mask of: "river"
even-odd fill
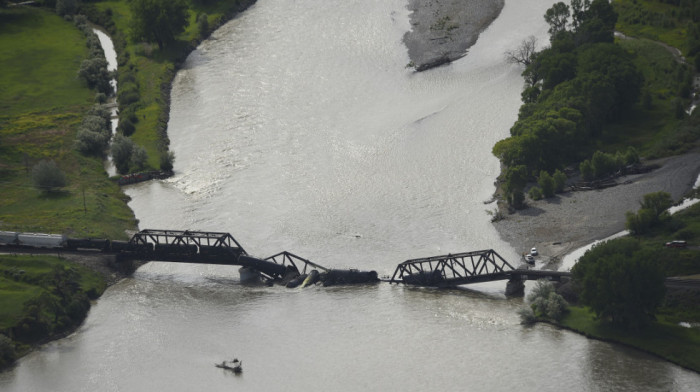
[[[174,177],[165,181],[137,184],[127,189],[141,228],[229,231],[249,253],[263,257],[287,250],[325,266],[378,270],[380,275],[390,275],[398,263],[411,258],[492,248],[509,260],[518,260],[518,253],[498,236],[486,211],[500,165],[490,152],[494,143],[505,136],[517,116],[522,81],[518,67],[504,63],[503,53],[532,33],[546,43],[546,28],[542,16],[552,0],[507,1],[502,13],[464,58],[448,66],[417,74],[404,67],[409,61],[401,36],[410,28],[405,0],[359,1],[261,0],[240,17],[223,26],[190,57],[174,82],[169,132],[176,159]],[[291,391],[321,390],[344,391],[464,391],[560,391],[692,391],[700,384],[700,375],[637,351],[592,340],[545,325],[522,327],[515,311],[524,304],[521,298],[504,298],[505,281],[454,290],[434,290],[383,284],[370,286],[296,289],[241,286],[236,268],[149,262],[132,277],[108,289],[77,333],[25,356],[14,370],[0,374],[1,391],[189,391],[196,390]],[[236,356],[243,360],[243,374],[236,376],[214,367],[214,363]]]

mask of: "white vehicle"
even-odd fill
[[[528,264],[534,264],[535,262],[535,260],[533,256],[531,255],[526,255],[525,259]]]
[[[538,252],[536,248],[534,246],[530,251],[530,255],[533,256],[537,256],[538,254]]]

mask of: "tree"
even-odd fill
[[[32,170],[32,177],[35,187],[40,190],[50,192],[66,186],[67,184],[67,180],[63,171],[58,167],[54,161],[50,160],[43,160],[34,166]]]
[[[116,135],[112,144],[111,153],[115,167],[120,174],[124,174],[129,172],[131,162],[131,158],[134,147],[132,140],[127,137],[120,135]]]
[[[558,2],[546,11],[544,18],[547,23],[550,27],[548,31],[550,35],[550,39],[554,41],[557,35],[562,32],[566,30],[566,26],[568,22],[568,18],[570,15],[570,11],[569,6],[562,2]]]
[[[142,146],[134,145],[131,155],[130,162],[130,168],[134,171],[138,171],[143,170],[147,166],[148,156],[146,151]]]
[[[155,41],[161,50],[165,46],[175,41],[176,36],[184,31],[188,24],[188,8],[185,0],[131,0],[130,5],[132,17],[131,24],[132,37],[137,40],[143,40],[151,42]]]
[[[551,175],[547,172],[543,170],[540,174],[538,178],[538,183],[542,189],[542,193],[545,198],[549,198],[554,196],[555,192],[555,185],[554,180]]]
[[[72,15],[76,12],[78,4],[77,5],[77,0],[56,0],[56,13],[61,16],[68,15]]]
[[[598,245],[586,252],[572,269],[573,278],[578,281],[582,289],[580,300],[594,311],[599,318],[610,321],[615,325],[627,328],[640,328],[653,319],[655,311],[663,299],[665,292],[664,277],[657,263],[658,256],[643,249],[639,242],[631,238],[622,238]]]
[[[209,35],[209,27],[208,16],[206,13],[202,13],[197,17],[197,21],[199,36],[203,38],[207,36],[208,33]]]
[[[160,164],[160,166],[161,170],[166,171],[172,171],[175,158],[175,154],[171,151],[169,151],[161,155]]]
[[[107,63],[105,59],[97,57],[94,58],[83,60],[78,71],[78,76],[85,80],[90,88],[94,88],[99,92],[107,94],[111,94],[113,90],[109,82],[110,78],[110,74],[107,70]]]
[[[0,368],[5,366],[14,362],[16,358],[16,354],[14,346],[12,340],[5,335],[0,333]]]
[[[529,190],[528,194],[532,200],[538,200],[542,199],[543,193],[541,188],[536,186],[534,186]]]
[[[590,6],[590,0],[571,0],[571,4],[572,26],[575,32],[586,19],[586,13]]]
[[[657,192],[651,193],[643,195],[643,200],[641,203],[641,208],[650,210],[653,214],[656,221],[658,221],[663,213],[670,207],[672,206],[673,202],[670,194],[666,192],[661,191]]]
[[[532,62],[536,53],[537,40],[535,36],[531,35],[527,39],[523,40],[518,48],[505,52],[506,60],[507,62],[517,64],[521,64],[527,66],[529,66]]]
[[[561,295],[557,294],[553,285],[551,282],[544,280],[538,280],[536,285],[526,299],[531,305],[534,315],[538,317],[544,317],[552,319],[556,321],[560,320],[563,315],[567,310],[568,304]]]

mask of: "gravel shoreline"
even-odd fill
[[[410,17],[411,30],[404,35],[404,42],[408,49],[408,53],[411,61],[409,65],[415,67],[416,71],[421,71],[453,61],[466,55],[467,49],[476,43],[479,34],[487,28],[499,15],[504,5],[504,0],[409,0],[408,8],[411,12]]]
[[[645,194],[660,191],[668,192],[676,202],[692,189],[700,171],[700,152],[696,151],[681,155],[645,162],[649,164],[657,164],[661,167],[648,173],[624,176],[616,180],[620,185],[600,190],[569,192],[557,195],[555,198],[537,201],[527,199],[528,207],[512,214],[506,214],[505,219],[493,223],[503,239],[508,242],[520,253],[526,252],[532,247],[536,247],[544,261],[556,261],[572,251],[594,241],[606,238],[625,229],[625,212],[638,210],[640,202]],[[556,267],[558,263],[550,263],[547,267],[551,268]]]

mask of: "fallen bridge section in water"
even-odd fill
[[[133,259],[201,264],[238,265],[242,267],[240,271],[242,280],[262,280],[269,283],[279,283],[289,287],[304,286],[321,282],[326,286],[342,284],[370,283],[379,281],[376,271],[339,270],[327,268],[289,252],[285,251],[263,259],[249,255],[231,234],[222,232],[210,232],[148,229],[138,232],[127,242],[112,241],[110,250],[118,252],[118,256],[123,259]]]

